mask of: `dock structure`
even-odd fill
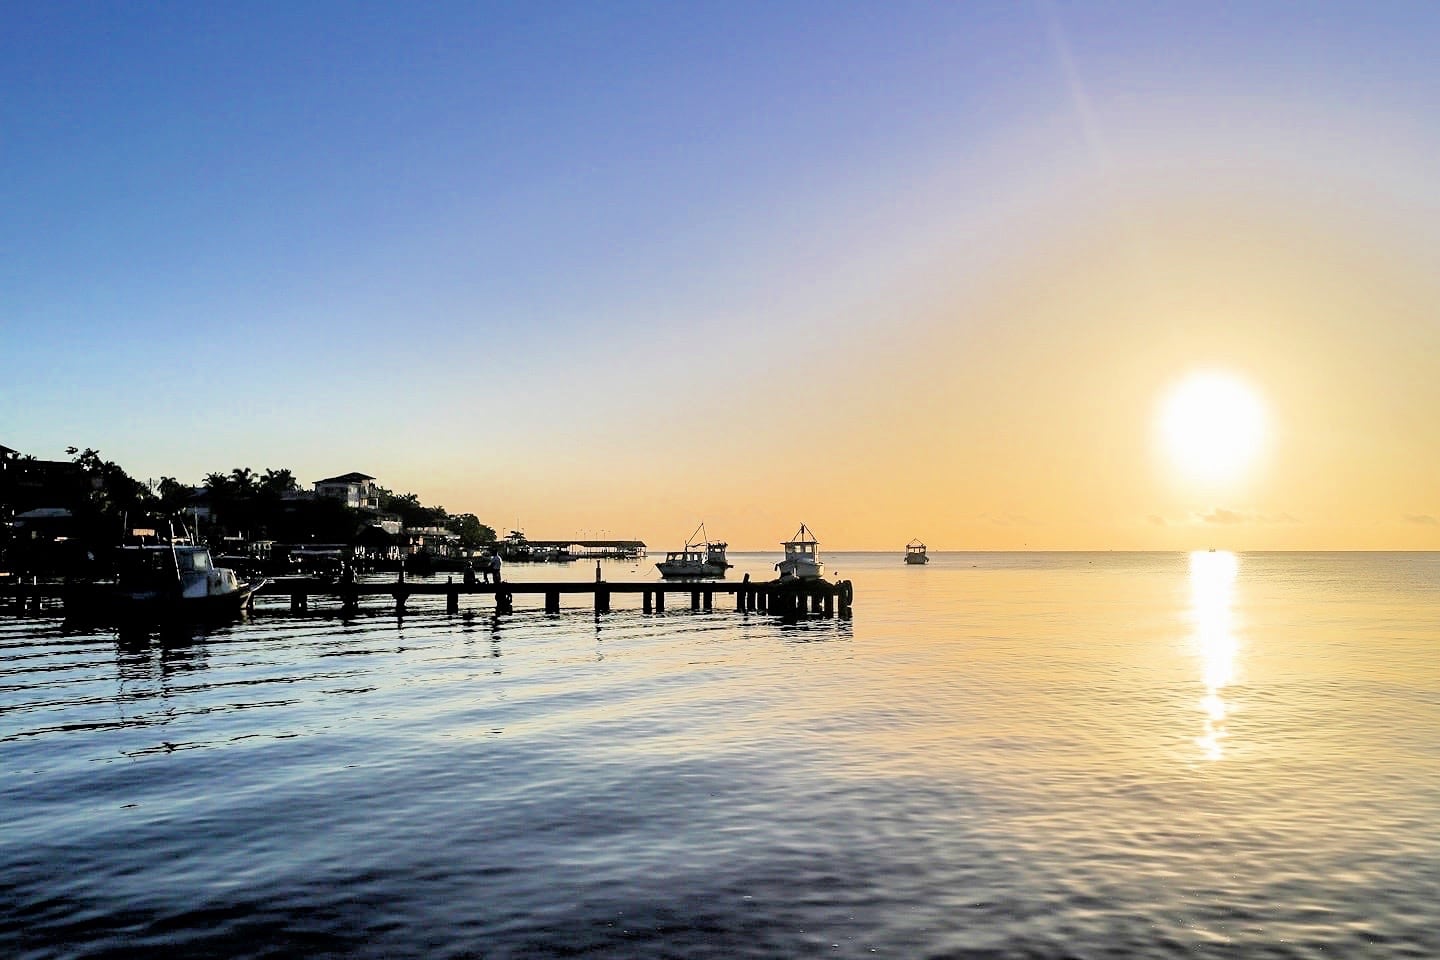
[[[571,540],[525,540],[526,545],[533,550],[543,551],[552,550],[564,550],[577,559],[643,559],[646,555],[647,545],[641,540],[589,540],[573,539]]]
[[[343,610],[357,610],[363,598],[390,597],[397,612],[403,612],[411,596],[445,596],[447,612],[458,612],[462,596],[492,597],[497,614],[513,613],[516,596],[542,596],[545,613],[559,613],[562,595],[589,596],[596,614],[610,613],[614,594],[640,595],[643,613],[664,613],[676,594],[693,611],[715,610],[716,595],[730,597],[736,613],[766,613],[784,618],[797,618],[810,614],[850,616],[854,591],[850,581],[801,580],[751,581],[619,582],[601,581],[510,581],[498,583],[457,583],[450,577],[445,583],[397,580],[385,582],[366,581],[349,583],[303,578],[283,578],[267,583],[258,593],[265,596],[289,595],[291,610],[307,610],[311,596],[337,599]]]
[[[408,580],[347,582],[308,577],[282,577],[269,581],[257,593],[262,596],[288,596],[292,611],[308,610],[312,598],[337,600],[342,611],[358,611],[363,599],[390,598],[397,613],[403,613],[410,597],[445,596],[447,613],[459,612],[462,597],[492,597],[496,614],[513,614],[516,596],[542,597],[545,613],[560,613],[562,595],[588,596],[596,614],[610,613],[613,595],[640,595],[643,613],[664,614],[668,605],[696,611],[714,611],[717,596],[727,597],[737,613],[763,613],[793,620],[811,614],[850,617],[854,590],[849,580],[791,579],[758,582],[747,579],[739,581],[610,582],[605,580],[545,582],[509,581],[498,583],[417,582]],[[61,583],[0,584],[0,611],[20,615],[42,611],[43,600],[63,600],[66,591]]]
[[[42,612],[44,601],[50,599],[60,599],[62,595],[62,584],[39,583],[35,578],[16,578],[8,576],[4,579],[0,579],[0,611],[19,615]]]

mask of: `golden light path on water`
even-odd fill
[[[1222,694],[1234,677],[1234,665],[1238,644],[1234,628],[1233,605],[1239,562],[1234,552],[1193,552],[1190,557],[1191,616],[1193,623],[1193,640],[1202,665],[1202,678],[1205,691],[1200,703],[1204,715],[1203,732],[1197,741],[1209,760],[1223,759],[1226,730],[1227,705]]]

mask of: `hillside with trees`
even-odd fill
[[[495,541],[495,530],[470,513],[452,515],[442,506],[426,506],[414,492],[398,494],[380,487],[378,508],[356,508],[302,489],[291,469],[237,467],[206,474],[198,487],[166,475],[154,484],[133,479],[119,464],[104,459],[97,449],[66,448],[71,461],[42,461],[8,452],[0,476],[0,569],[29,571],[39,575],[86,574],[99,557],[135,529],[153,529],[162,535],[186,531],[217,550],[236,550],[257,543],[357,545],[365,537],[393,545],[405,530],[439,528],[454,534],[462,551],[476,551]]]

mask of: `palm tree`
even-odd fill
[[[232,470],[229,478],[234,495],[238,498],[247,498],[254,495],[257,490],[258,478],[254,472],[248,467],[237,467]]]
[[[277,495],[295,491],[299,488],[291,470],[267,468],[263,476],[258,479],[258,491],[263,494],[273,494]]]

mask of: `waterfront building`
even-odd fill
[[[317,496],[339,500],[351,509],[378,509],[380,494],[374,477],[356,472],[352,472],[315,482],[315,492]]]

